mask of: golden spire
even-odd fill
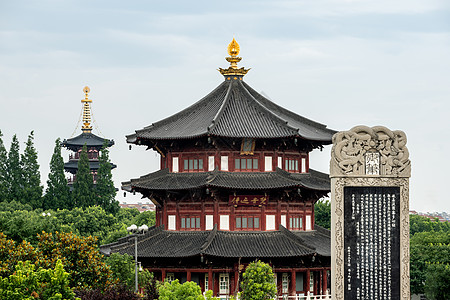
[[[92,103],[92,99],[88,99],[88,93],[90,92],[90,88],[86,85],[83,89],[86,98],[80,101],[83,103],[83,122],[82,131],[86,133],[90,133],[92,130],[91,122],[91,118],[90,103]]]
[[[244,69],[244,67],[240,68],[237,67],[237,63],[241,61],[242,58],[237,56],[238,55],[240,51],[240,47],[234,37],[233,38],[233,39],[230,44],[229,44],[227,49],[230,56],[231,57],[226,57],[226,61],[230,62],[230,68],[226,69],[219,68],[219,71],[222,75],[227,76],[233,76],[231,75],[239,76],[243,76],[251,69]]]

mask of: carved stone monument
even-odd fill
[[[358,126],[348,131],[336,133],[333,137],[333,147],[331,152],[330,175],[331,181],[332,249],[331,277],[332,300],[350,299],[395,299],[410,300],[409,253],[409,179],[411,171],[406,135],[401,131],[393,131],[381,126],[372,127]]]

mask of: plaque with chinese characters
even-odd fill
[[[260,195],[238,195],[234,196],[230,195],[229,198],[229,203],[230,205],[239,206],[253,206],[266,205],[268,202],[268,196]]]
[[[368,299],[373,300],[400,299],[400,220],[399,216],[400,204],[400,187],[353,187],[344,187],[344,289],[345,299]]]

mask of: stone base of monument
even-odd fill
[[[406,145],[406,135],[401,131],[393,131],[381,126],[374,127],[358,126],[349,131],[339,132],[334,135],[330,167],[332,209],[332,244],[331,281],[332,298],[336,300],[347,299],[401,299],[410,300],[409,271],[409,181],[411,166]]]

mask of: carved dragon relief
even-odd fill
[[[333,137],[333,147],[331,153],[330,171],[331,175],[363,175],[370,174],[366,168],[368,168],[366,156],[372,153],[377,153],[379,157],[379,173],[375,175],[410,177],[411,170],[408,150],[406,146],[407,140],[405,133],[399,130],[392,131],[382,126],[376,126],[371,128],[366,126],[357,126],[348,131],[337,132]],[[373,164],[373,161],[368,162]]]

